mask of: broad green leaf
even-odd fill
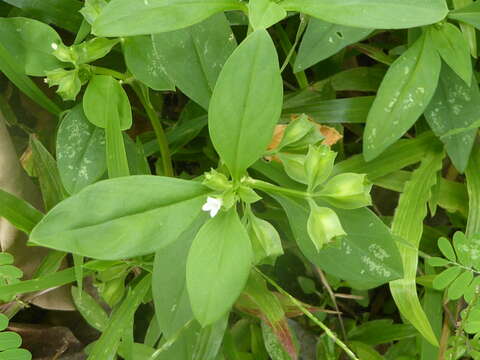
[[[448,292],[448,298],[451,300],[458,300],[467,290],[469,286],[473,279],[473,274],[472,272],[467,270],[455,279],[449,287]]]
[[[75,0],[64,0],[60,1],[56,0],[43,0],[39,3],[38,0],[3,0],[7,3],[22,10],[22,11],[25,16],[37,19],[47,23],[53,24],[74,33],[77,31],[81,23],[81,17],[78,12],[82,6],[82,2]]]
[[[469,203],[469,209],[466,230],[466,236],[472,236],[480,233],[480,147],[477,143],[473,149],[469,163],[466,172],[466,179]]]
[[[121,338],[128,327],[137,309],[141,304],[151,285],[151,275],[147,275],[137,283],[135,287],[131,289],[119,307],[112,314],[107,327],[100,337],[95,343],[88,356],[88,360],[114,360]]]
[[[423,35],[403,54],[394,62],[388,71],[380,87],[376,98],[369,113],[364,134],[364,156],[367,161],[371,161],[402,136],[416,121],[423,113],[435,92],[440,74],[441,62],[438,54],[427,37]]]
[[[28,75],[39,76],[45,76],[45,72],[53,70],[57,68],[62,67],[62,63],[52,54],[54,46],[62,43],[60,37],[53,28],[39,21],[26,18],[19,17],[17,18],[0,18],[0,40],[5,48],[12,56],[19,67],[24,69],[24,73]]]
[[[55,115],[59,115],[61,111],[60,107],[44,94],[31,79],[24,74],[24,68],[16,60],[4,46],[0,42],[0,71],[17,87],[27,96],[49,112]]]
[[[448,16],[451,19],[457,20],[471,25],[480,30],[480,3],[474,2],[467,6],[456,9],[450,12]]]
[[[22,277],[23,277],[23,272],[18,268],[12,265],[2,265],[4,266],[0,266],[0,276],[2,276],[8,279],[18,279]]]
[[[309,211],[308,204],[299,202],[285,197],[274,196],[286,212],[289,222],[297,243],[300,249],[307,259],[330,274],[348,281],[356,288],[361,289],[373,288],[392,280],[402,277],[403,273],[400,255],[388,228],[369,210],[365,208],[354,210],[342,210],[334,208],[347,235],[340,240],[338,246],[324,247],[319,253],[311,241],[306,230]],[[342,259],[341,263],[337,259]]]
[[[473,267],[477,269],[480,268],[480,259],[478,255],[480,252],[480,240],[477,235],[466,237],[464,233],[457,231],[453,237],[453,242],[458,259],[458,263],[469,268]]]
[[[160,329],[167,339],[171,338],[184,326],[194,318],[191,308],[186,286],[186,265],[188,253],[193,240],[200,227],[205,222],[205,217],[198,217],[198,219],[178,237],[175,241],[156,252],[155,258],[152,282],[152,287],[156,318]]]
[[[125,145],[124,135],[121,130],[120,118],[113,116],[106,119],[108,124],[105,129],[106,155],[106,162],[109,178],[121,177],[130,175],[130,171],[128,161]]]
[[[271,327],[264,322],[261,323],[262,329],[262,335],[264,344],[267,351],[272,360],[289,360],[296,359],[296,357],[292,357],[281,344],[277,336]]]
[[[231,10],[241,10],[246,6],[237,0],[152,0],[138,1],[133,3],[129,0],[112,0],[103,10],[93,24],[92,30],[95,35],[108,37],[142,35],[172,31],[193,25],[202,21],[216,13]]]
[[[390,282],[390,289],[395,302],[401,313],[422,335],[429,342],[436,346],[438,342],[419,300],[415,283],[418,261],[418,249],[423,230],[423,221],[427,214],[427,203],[430,197],[431,189],[437,180],[437,172],[441,169],[444,156],[434,145],[431,151],[426,155],[419,168],[414,172],[410,181],[406,183],[404,191],[400,197],[399,203],[396,209],[392,225],[392,234],[399,237],[402,241],[396,242],[403,260],[404,278]],[[408,246],[402,242],[408,242]]]
[[[101,128],[107,128],[109,122],[114,119],[120,122],[120,130],[126,130],[130,128],[132,124],[132,118],[131,109],[128,97],[120,83],[111,76],[103,75],[96,75],[91,78],[83,99],[83,106],[84,112],[88,120],[93,124]]]
[[[64,201],[47,214],[34,229],[30,238],[32,243],[97,259],[114,260],[152,253],[173,241],[196,219],[206,198],[208,190],[199,183],[177,179],[149,176],[131,176],[103,181],[93,184]]]
[[[470,51],[468,43],[460,30],[455,25],[448,23],[429,27],[428,31],[428,35],[442,58],[459,77],[468,85],[470,85],[472,81],[472,65],[470,57]]]
[[[261,29],[266,29],[280,21],[287,16],[286,12],[280,5],[273,1],[269,0],[253,0],[249,2],[248,7],[249,20],[254,30]]]
[[[374,30],[370,29],[362,29],[334,24],[318,19],[312,18],[309,22],[307,29],[304,35],[295,61],[294,70],[297,72],[307,69],[317,63],[330,57],[349,45],[357,42],[368,36]]]
[[[212,141],[219,154],[228,167],[234,178],[240,178],[248,167],[254,163],[264,152],[271,140],[274,128],[280,116],[283,92],[283,88],[276,51],[273,43],[266,30],[257,30],[251,34],[244,40],[227,61],[219,77],[212,96],[209,109],[209,128]]]
[[[227,212],[221,212],[202,226],[194,240],[188,255],[186,270],[187,288],[193,312],[197,320],[204,326],[209,325],[218,320],[228,312],[246,284],[252,261],[252,249],[248,235],[238,216],[237,211],[233,208]]]
[[[447,287],[458,277],[462,270],[460,267],[456,266],[447,269],[437,275],[433,281],[433,288],[439,290],[445,289]]]
[[[333,88],[337,91],[351,91],[376,92],[378,89],[385,74],[385,70],[380,67],[357,67],[340,72],[331,77],[331,83]]]
[[[429,288],[425,288],[425,292],[422,303],[423,308],[428,318],[434,332],[438,339],[441,337],[443,322],[443,293]],[[439,356],[439,347],[434,346],[424,339],[422,339],[421,346],[421,360],[437,360]],[[434,275],[435,271],[427,265],[425,265],[425,273],[429,275]]]
[[[0,253],[0,265],[10,265],[14,263],[14,257],[10,254],[5,252],[1,252],[3,253]]]
[[[32,359],[32,355],[28,350],[24,349],[10,349],[0,353],[0,360],[30,360]]]
[[[153,46],[156,51],[155,55],[158,62],[164,66],[166,72],[178,88],[190,98],[207,110],[218,77],[225,63],[236,47],[236,41],[229,24],[224,14],[217,14],[202,22],[190,27],[171,32],[152,35]]]
[[[107,314],[101,306],[91,295],[84,291],[83,291],[76,287],[72,286],[71,291],[73,300],[77,309],[81,314],[84,319],[94,328],[100,331],[104,331],[108,327],[109,319]]]
[[[91,25],[100,14],[103,9],[107,4],[107,0],[85,0],[84,5],[80,12],[86,21],[87,23]]]
[[[5,332],[1,332],[0,335],[0,351],[2,351],[10,349],[14,349],[20,347],[22,340],[19,334],[18,334],[14,332],[9,331]]]
[[[411,325],[405,324],[394,324],[392,319],[384,319],[380,320],[373,320],[362,324],[348,332],[348,340],[357,341],[373,346],[375,346],[416,336],[417,334],[415,330]]]
[[[428,258],[428,264],[431,266],[436,267],[440,267],[447,266],[449,263],[449,261],[443,258],[439,257],[430,257],[432,258]]]
[[[59,173],[56,161],[44,146],[36,137],[32,136],[30,140],[30,145],[32,150],[33,166],[36,175],[39,181],[43,199],[46,210],[49,210],[65,198],[67,195],[66,191],[63,186]]]
[[[458,171],[464,172],[468,163],[478,127],[477,123],[479,119],[478,114],[480,110],[480,94],[479,87],[476,81],[472,81],[468,87],[448,66],[443,65],[437,90],[425,112],[425,117],[430,126],[433,131],[445,145],[446,150]]]
[[[11,194],[0,189],[0,216],[8,220],[12,225],[26,233],[29,234],[33,228],[42,218],[43,214],[36,209],[31,205],[23,200]]]
[[[374,348],[369,345],[359,342],[354,342],[349,342],[349,344],[351,348],[359,358],[359,359],[366,360],[384,360],[384,357],[379,354]]]
[[[461,30],[469,46],[470,51],[472,58],[477,58],[477,45],[476,30],[474,26],[465,23],[460,21],[459,24]],[[453,0],[452,2],[455,9],[459,9],[467,6],[472,4],[475,0]]]
[[[8,326],[9,322],[9,318],[5,315],[4,314],[0,314],[0,331],[1,331],[5,330]]]
[[[129,70],[133,75],[137,79],[144,83],[149,87],[155,90],[175,90],[175,83],[167,73],[165,64],[164,64],[154,41],[154,35],[147,35],[145,36],[138,36],[125,38],[123,49],[126,63]]]
[[[444,0],[339,0],[335,1],[327,0],[284,0],[280,3],[287,11],[298,11],[329,22],[343,25],[364,28],[397,29],[415,27],[435,23],[443,19],[448,14],[448,9]]]
[[[69,111],[62,121],[58,130],[57,137],[56,150],[57,162],[60,175],[63,184],[69,193],[76,193],[88,185],[97,181],[105,174],[106,170],[105,139],[105,131],[95,126],[88,121],[85,115],[81,103]]]
[[[438,241],[438,246],[443,255],[449,260],[453,262],[456,262],[456,257],[455,252],[450,242],[447,238],[441,237]]]
[[[317,101],[313,101],[308,104],[297,106],[285,106],[282,112],[282,119],[290,119],[292,114],[300,114],[304,113],[314,118],[316,122],[323,124],[332,123],[363,123],[365,122],[374,99],[372,96],[362,96],[358,97]]]

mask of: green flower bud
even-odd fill
[[[118,39],[94,38],[93,39],[82,43],[77,45],[74,45],[70,48],[73,54],[73,58],[77,61],[74,62],[78,65],[87,63],[92,62],[103,57],[108,54],[111,50],[119,41]]]
[[[312,192],[317,187],[326,181],[330,175],[332,171],[334,163],[337,153],[330,150],[329,146],[321,145],[317,147],[311,145],[307,154],[305,161],[305,169],[308,181],[309,188]]]
[[[265,259],[273,260],[277,257],[283,254],[283,250],[279,234],[273,226],[268,222],[253,215],[249,216],[250,221],[248,229],[254,254],[254,263],[257,264],[261,263]]]
[[[305,170],[305,155],[284,153],[279,153],[278,156],[281,161],[286,172],[288,176],[296,181],[304,184],[308,184],[307,176]]]
[[[237,194],[240,198],[240,199],[249,204],[256,202],[262,199],[254,190],[247,186],[243,185],[241,185],[237,190]]]
[[[232,188],[232,184],[231,183],[225,175],[216,171],[216,170],[212,169],[209,173],[205,173],[204,177],[203,184],[211,189],[218,191],[225,191]]]
[[[71,48],[72,47],[68,47],[63,44],[52,43],[51,46],[53,50],[52,54],[59,60],[63,62],[69,62],[75,64],[76,60],[75,54],[74,53]]]
[[[325,139],[324,137],[316,127],[313,123],[311,123],[312,127],[310,131],[302,138],[296,142],[291,144],[285,148],[289,150],[290,151],[299,151],[303,150],[307,148],[311,145],[315,145],[324,140]]]
[[[310,213],[307,224],[307,229],[309,236],[313,243],[317,251],[321,251],[322,247],[334,241],[338,237],[346,235],[344,230],[336,213],[331,209],[324,207],[320,207],[311,201],[310,206]]]
[[[335,207],[346,209],[354,209],[371,205],[372,201],[371,200],[370,192],[372,185],[366,178],[365,174],[345,173],[336,176],[329,180],[319,194],[327,201]]]
[[[298,141],[308,134],[315,126],[308,119],[307,115],[303,114],[297,119],[291,122],[286,128],[284,134],[280,143],[278,149],[282,148]]]
[[[48,72],[45,74],[47,75],[46,82],[50,87],[54,86],[58,86],[57,92],[65,101],[70,100],[74,100],[80,91],[82,84],[78,74],[78,70],[67,70],[59,68]]]

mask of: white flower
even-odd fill
[[[57,44],[53,42],[52,44],[51,42],[51,46],[53,50],[57,50],[58,48],[58,44]]]
[[[211,197],[207,197],[207,199],[206,203],[202,206],[202,210],[208,212],[210,212],[210,217],[215,217],[221,208],[222,206],[222,199],[219,199]]]

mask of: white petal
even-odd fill
[[[210,213],[210,217],[212,218],[216,216],[220,209],[221,208],[213,208],[215,209],[211,209]]]

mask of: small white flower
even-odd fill
[[[219,199],[211,197],[207,197],[207,199],[206,203],[202,206],[202,210],[208,212],[210,212],[210,217],[215,217],[221,208],[222,206],[222,199]]]
[[[51,43],[51,46],[53,50],[57,50],[58,48],[58,44],[54,43]]]

